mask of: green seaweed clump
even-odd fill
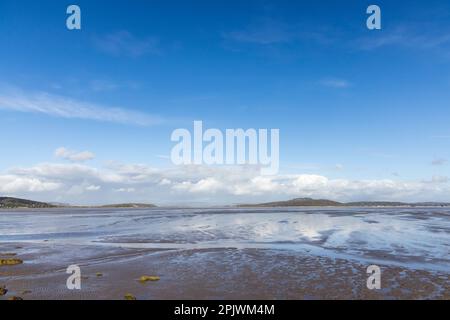
[[[15,265],[22,264],[23,262],[22,260],[18,259],[0,259],[0,266],[9,265]]]
[[[124,298],[126,299],[124,300],[137,300],[135,296],[129,293],[125,294]]]
[[[141,276],[139,279],[140,282],[143,283],[144,283],[148,281],[159,281],[160,279],[160,277],[156,276]]]

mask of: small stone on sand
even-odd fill
[[[156,276],[141,276],[139,279],[140,282],[143,283],[144,283],[148,281],[159,281],[160,279],[160,277]]]
[[[124,298],[126,299],[124,300],[137,300],[135,296],[129,293],[125,294]]]
[[[5,286],[0,286],[0,296],[1,296],[5,295],[8,291]]]
[[[23,262],[22,260],[18,259],[0,259],[0,266],[7,265],[15,265],[22,264]]]

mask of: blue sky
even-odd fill
[[[429,200],[449,200],[450,126],[450,4],[446,1],[337,1],[135,1],[5,1],[0,2],[0,110],[1,122],[0,194],[77,203],[100,203],[117,199],[168,203],[191,200],[203,203],[224,203],[266,199],[268,194],[230,190],[219,184],[224,168],[215,168],[218,172],[173,168],[167,157],[173,145],[169,136],[175,128],[191,128],[193,120],[202,120],[207,128],[280,128],[280,176],[264,182],[271,197],[281,199],[298,196],[325,196],[342,200],[369,198],[376,199],[414,200],[423,197]],[[66,30],[66,9],[69,4],[79,4],[82,14],[82,31]],[[371,4],[380,5],[382,12],[382,30],[369,31],[366,27],[366,7]],[[67,155],[84,151],[94,155],[81,162]],[[227,181],[231,185],[249,187],[255,177],[250,175],[246,181]],[[168,178],[170,170],[180,170],[178,181]],[[55,149],[66,148],[65,156],[56,156]],[[119,175],[113,185],[104,175]],[[136,184],[142,170],[149,174]],[[299,188],[284,190],[291,183]],[[118,190],[127,190],[126,195],[117,195]],[[214,193],[202,193],[201,186]],[[166,190],[159,184],[164,179]]]

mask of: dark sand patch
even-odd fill
[[[379,265],[382,269],[382,290],[368,290],[366,286],[367,276],[366,265],[342,259],[334,259],[289,251],[261,249],[228,249],[172,250],[128,249],[98,246],[81,247],[43,244],[39,245],[23,243],[17,253],[24,261],[23,265],[12,266],[7,269],[0,269],[0,286],[5,285],[9,292],[0,299],[7,299],[17,295],[27,299],[112,299],[123,300],[128,293],[139,299],[450,299],[450,287],[449,274],[444,272],[405,269],[397,266]],[[78,264],[82,271],[82,290],[68,290],[66,286],[68,275],[65,271],[69,264]],[[160,281],[149,281],[144,285],[137,280],[143,275],[157,275]],[[4,251],[18,244],[0,245],[0,250]],[[100,271],[103,276],[97,276]]]

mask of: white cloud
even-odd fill
[[[83,162],[89,160],[91,160],[95,158],[95,154],[91,152],[88,151],[78,152],[64,148],[65,147],[61,147],[55,150],[55,156],[60,158],[74,162]]]
[[[201,179],[196,182],[188,181],[184,181],[179,183],[174,186],[174,189],[177,190],[187,191],[193,193],[214,193],[218,191],[224,191],[226,190],[221,182],[220,182],[215,178],[211,177],[209,178]]]
[[[387,179],[367,180],[331,179],[322,175],[296,174],[269,176],[260,176],[258,167],[226,167],[190,166],[164,168],[157,168],[140,164],[111,164],[107,167],[97,168],[77,163],[65,164],[44,163],[27,168],[13,168],[4,173],[0,173],[0,193],[39,200],[81,204],[100,204],[116,202],[150,202],[160,204],[172,204],[194,202],[202,202],[210,204],[223,204],[253,202],[262,202],[299,197],[325,198],[341,201],[366,200],[417,201],[450,201],[450,181],[444,177],[434,177],[427,180],[415,181],[404,181]]]
[[[85,190],[90,191],[99,191],[101,188],[101,186],[91,185],[85,188],[87,189]]]
[[[159,185],[170,185],[171,183],[172,182],[168,179],[164,178],[159,182]]]
[[[135,188],[117,188],[119,189],[115,189],[114,191],[119,192],[124,192],[131,193],[136,191]]]
[[[157,116],[153,116],[143,113],[123,108],[113,107],[107,107],[87,102],[77,100],[44,92],[29,92],[16,88],[0,88],[0,109],[22,112],[40,113],[56,117],[91,120],[124,124],[129,124],[145,126],[160,124],[163,120]]]
[[[445,176],[435,175],[430,179],[432,180],[425,180],[422,182],[426,183],[443,184],[450,182],[450,179],[447,177]]]
[[[7,175],[0,175],[0,192],[4,194],[20,193],[25,192],[39,192],[54,191],[58,189],[62,186],[60,183],[56,182],[42,180],[38,178],[34,177],[19,176],[15,175],[5,174]]]

